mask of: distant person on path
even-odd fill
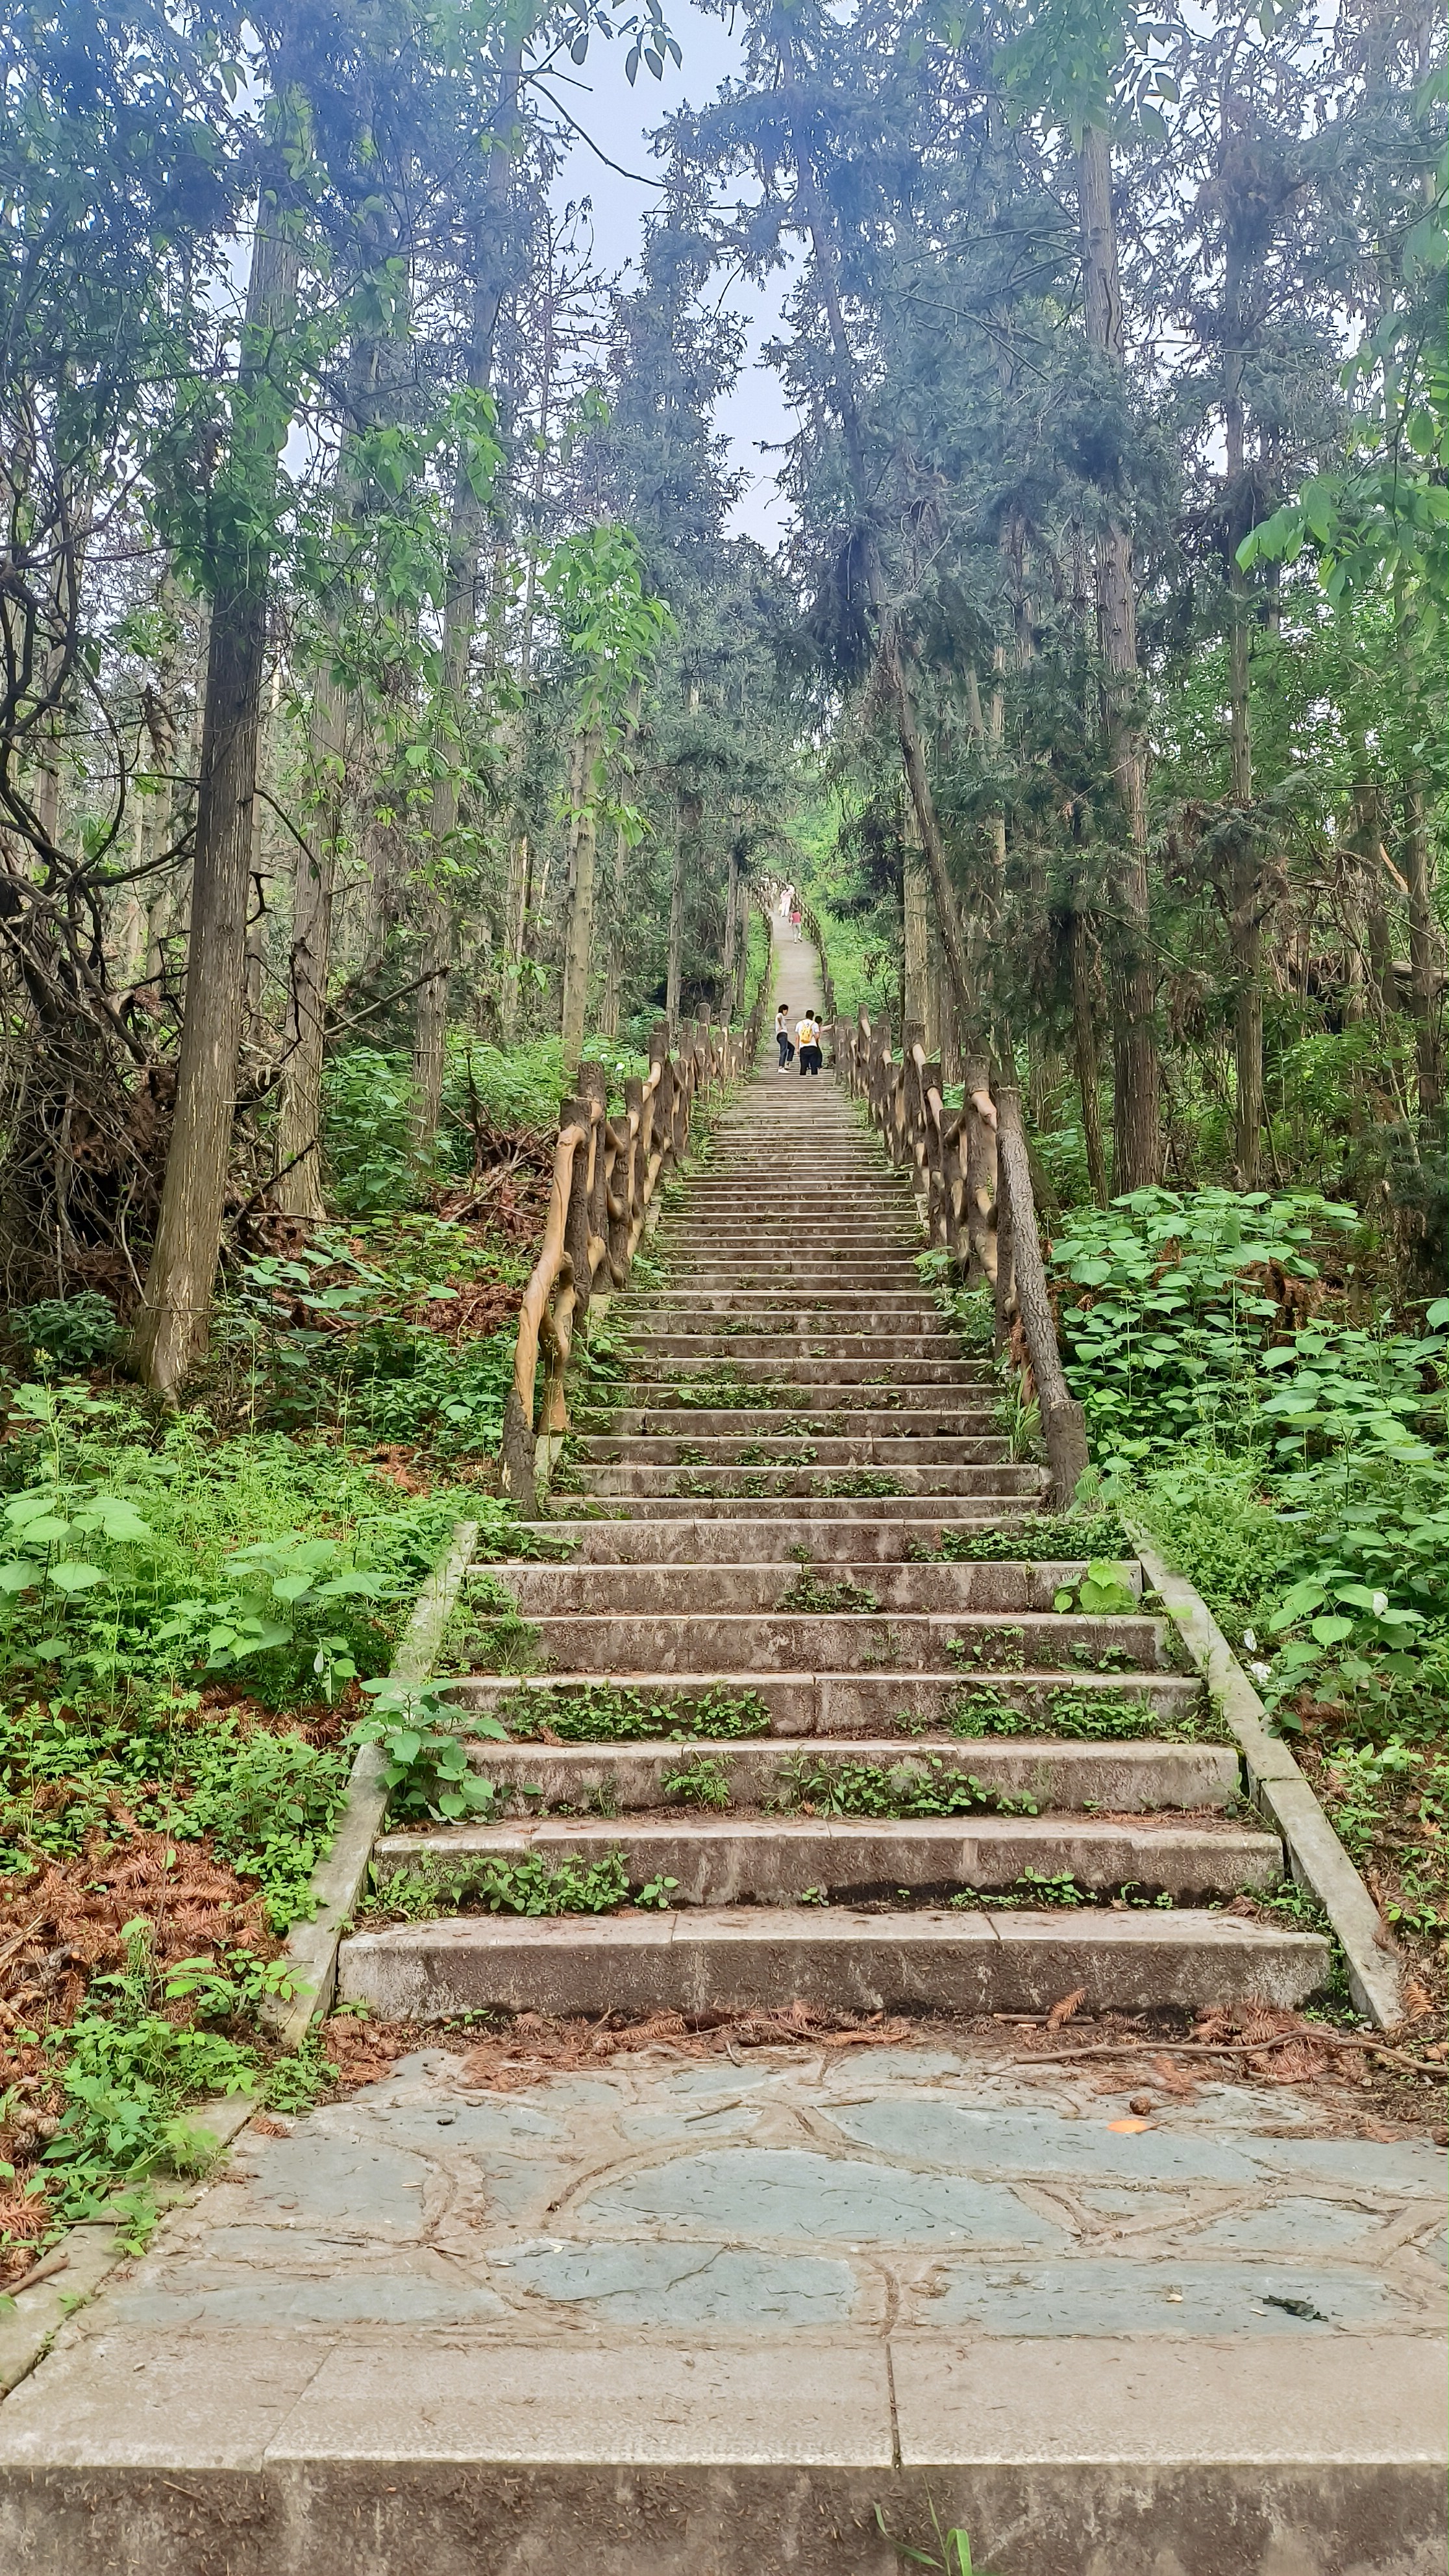
[[[802,1079],[807,1075],[818,1075],[823,1061],[819,1027],[812,1011],[808,1010],[797,1031],[799,1044],[800,1072]]]
[[[779,1050],[778,1069],[784,1071],[796,1051],[789,1032],[788,1015],[788,1006],[781,1003],[777,1011],[775,1026],[775,1034]]]

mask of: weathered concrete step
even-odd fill
[[[698,1258],[687,1249],[672,1245],[663,1248],[669,1261],[668,1284],[684,1293],[729,1294],[750,1298],[768,1290],[778,1291],[806,1305],[822,1291],[873,1295],[880,1300],[907,1291],[919,1297],[921,1284],[910,1261],[902,1257],[826,1265],[804,1261],[796,1265],[775,1260],[769,1253],[723,1252],[711,1259]]]
[[[787,1518],[710,1514],[682,1509],[677,1516],[594,1519],[570,1522],[546,1521],[524,1525],[546,1540],[567,1539],[571,1564],[762,1564],[790,1568],[802,1548],[810,1559],[835,1564],[894,1564],[908,1559],[917,1548],[934,1560],[946,1533],[990,1529],[993,1519],[974,1511],[963,1518],[951,1506],[946,1516],[921,1517],[921,1506],[912,1503],[908,1517],[891,1519],[851,1517],[849,1505],[829,1505],[833,1518],[791,1510]],[[1022,1547],[1028,1546],[1037,1514],[1019,1504],[1007,1512],[1007,1525],[1023,1532]],[[488,1569],[509,1583],[522,1568],[517,1560],[506,1560]]]
[[[863,1359],[849,1356],[831,1360],[809,1356],[780,1359],[778,1344],[772,1341],[747,1363],[750,1383],[802,1389],[802,1402],[826,1401],[819,1389],[898,1390],[926,1402],[937,1389],[981,1392],[996,1385],[995,1373],[989,1362],[961,1357]],[[642,1357],[633,1365],[630,1390],[717,1382],[723,1366],[744,1366],[741,1356],[731,1348],[717,1359],[701,1358],[671,1364],[667,1356],[656,1364]]]
[[[841,1287],[806,1301],[796,1296],[774,1296],[761,1288],[720,1288],[695,1295],[694,1286],[684,1283],[654,1296],[629,1300],[629,1328],[637,1324],[648,1332],[687,1332],[714,1332],[716,1316],[729,1316],[759,1333],[788,1327],[803,1339],[819,1332],[938,1332],[952,1334],[934,1300],[911,1291],[885,1297],[874,1287],[856,1297]]]
[[[838,1499],[865,1499],[849,1490],[853,1467],[810,1469],[736,1466],[609,1466],[587,1460],[587,1491],[600,1498],[688,1495],[698,1499],[717,1490],[746,1499],[810,1494],[835,1482]],[[1041,1486],[1037,1467],[1006,1464],[1004,1440],[991,1445],[996,1455],[977,1464],[923,1466],[903,1463],[886,1468],[859,1467],[859,1477],[888,1476],[895,1495],[946,1496],[1036,1492]],[[760,1480],[748,1495],[740,1496],[741,1477]],[[686,1476],[694,1483],[680,1486]]]
[[[822,1496],[818,1491],[800,1498],[777,1493],[746,1496],[711,1493],[704,1506],[713,1516],[786,1520],[794,1531],[807,1535],[834,1515],[841,1520],[868,1518],[917,1522],[925,1515],[933,1515],[942,1526],[988,1528],[1010,1521],[1025,1508],[1038,1508],[1047,1490],[1046,1470],[1028,1470],[1037,1481],[1004,1491],[988,1486],[978,1495],[935,1495],[913,1492],[885,1495]],[[702,1505],[696,1497],[620,1495],[611,1496],[597,1507],[612,1519],[638,1517],[659,1522],[699,1517]]]
[[[936,1613],[964,1611],[1000,1617],[1026,1612],[1052,1614],[1057,1590],[1080,1583],[1086,1561],[892,1563],[834,1561],[823,1570],[786,1562],[691,1562],[623,1564],[597,1561],[565,1564],[514,1562],[474,1567],[473,1574],[504,1585],[527,1618],[573,1611],[654,1614],[775,1611],[788,1604],[788,1593],[803,1583],[854,1586],[884,1610]],[[1140,1596],[1141,1567],[1123,1562],[1114,1569],[1121,1583]],[[865,1598],[839,1602],[841,1611],[867,1610]]]
[[[843,1909],[750,1907],[580,1918],[461,1917],[349,1937],[340,1945],[338,2000],[365,2004],[382,2018],[431,2020],[489,2008],[555,2014],[702,2012],[728,2007],[928,2011],[949,2014],[1043,2010],[1080,1987],[1088,2011],[1200,2008],[1249,2000],[1297,2008],[1324,1983],[1330,1966],[1327,1941],[1226,1913],[1085,1908],[1070,1914],[949,1910],[860,1917]]]
[[[961,1611],[835,1614],[685,1611],[653,1616],[601,1610],[536,1618],[538,1652],[553,1668],[617,1674],[645,1667],[654,1672],[808,1670],[863,1671],[885,1663],[919,1672],[966,1675],[1012,1666],[1064,1672],[1101,1667],[1101,1658],[1115,1656],[1126,1668],[1147,1671],[1163,1668],[1163,1623],[1146,1617],[1090,1617],[1025,1610],[1005,1622],[989,1613]]]
[[[694,1761],[709,1760],[724,1770],[735,1805],[760,1807],[798,1796],[801,1766],[877,1765],[903,1785],[945,1770],[964,1772],[992,1796],[1033,1798],[1039,1808],[1066,1812],[1098,1808],[1117,1814],[1225,1808],[1239,1793],[1239,1762],[1234,1748],[1141,1741],[1118,1745],[1031,1739],[939,1737],[811,1739],[806,1753],[797,1739],[691,1739],[687,1749],[675,1744],[501,1744],[481,1737],[468,1740],[469,1760],[503,1795],[527,1788],[549,1808],[581,1809],[598,1799],[605,1814],[669,1804],[665,1783]]]
[[[1276,1836],[1216,1819],[1199,1824],[1143,1818],[1128,1824],[1057,1815],[901,1820],[680,1814],[676,1817],[520,1821],[384,1833],[374,1844],[372,1868],[381,1889],[399,1872],[443,1873],[450,1888],[483,1864],[536,1858],[549,1867],[574,1858],[588,1864],[619,1854],[631,1891],[672,1880],[669,1903],[690,1907],[787,1906],[807,1900],[842,1902],[910,1893],[1011,1893],[1031,1871],[1100,1894],[1166,1895],[1180,1902],[1271,1892],[1282,1880],[1283,1852]]]
[[[608,1430],[611,1437],[651,1437],[678,1440],[733,1438],[748,1441],[780,1437],[889,1438],[898,1440],[979,1438],[990,1433],[996,1424],[996,1410],[983,1403],[970,1410],[926,1403],[927,1390],[917,1390],[913,1402],[883,1410],[861,1403],[826,1407],[815,1398],[794,1407],[760,1406],[725,1409],[666,1404],[625,1406],[613,1417]]]
[[[772,1733],[782,1737],[914,1737],[924,1732],[958,1733],[973,1739],[992,1730],[981,1712],[1008,1709],[1044,1738],[1053,1734],[1053,1708],[1065,1699],[1075,1718],[1094,1701],[1141,1711],[1160,1727],[1189,1720],[1206,1731],[1203,1685],[1194,1677],[1162,1673],[1064,1673],[1057,1669],[997,1674],[967,1680],[937,1672],[808,1670],[743,1672],[723,1667],[683,1675],[676,1670],[627,1672],[609,1675],[610,1687],[632,1694],[651,1711],[658,1710],[661,1741],[705,1694],[729,1700],[752,1699],[766,1709]],[[519,1677],[468,1674],[448,1682],[448,1696],[455,1705],[496,1715],[517,1732],[530,1726],[529,1703],[543,1692],[559,1693],[582,1707],[602,1682],[596,1668]]]
[[[584,1436],[577,1441],[577,1454],[603,1465],[646,1468],[813,1467],[821,1471],[839,1468],[959,1466],[1007,1459],[1009,1443],[988,1417],[981,1430],[941,1438],[933,1432],[911,1436],[902,1433],[897,1423],[881,1436],[862,1426],[846,1437],[771,1429],[766,1415],[743,1435],[710,1434],[701,1428],[631,1434],[618,1430]]]
[[[843,1360],[869,1360],[872,1369],[923,1359],[939,1368],[957,1359],[957,1339],[943,1327],[936,1332],[644,1332],[637,1326],[619,1334],[619,1352],[628,1360],[744,1360],[778,1360],[800,1386],[810,1386],[810,1360],[828,1360],[832,1369]]]

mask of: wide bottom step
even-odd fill
[[[781,2010],[798,2001],[815,2010],[909,2011],[968,2016],[993,2011],[1040,2011],[1079,1989],[1089,2010],[1201,2009],[1253,1999],[1277,2007],[1299,2007],[1326,1981],[1330,1954],[1326,1940],[1235,1915],[1198,1912],[1101,1914],[1088,1922],[1054,1913],[934,1911],[882,1916],[827,1909],[747,1907],[584,1918],[457,1917],[352,1936],[340,1945],[338,1997],[388,2018],[434,2020],[489,2008],[563,2015],[672,2011],[691,2015],[727,2008]]]

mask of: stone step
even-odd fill
[[[958,1361],[953,1335],[941,1326],[941,1332],[645,1332],[642,1328],[619,1334],[620,1357],[659,1365],[665,1360],[775,1360],[799,1386],[810,1386],[810,1360],[828,1360],[832,1369],[843,1360],[865,1360],[873,1368],[899,1368],[912,1360],[929,1360],[932,1375]]]
[[[684,1358],[672,1364],[667,1356],[656,1364],[646,1356],[632,1366],[630,1391],[677,1386],[693,1387],[719,1382],[723,1369],[748,1369],[748,1383],[801,1389],[803,1402],[826,1401],[814,1391],[837,1389],[899,1391],[905,1400],[933,1401],[933,1390],[971,1391],[979,1400],[1000,1385],[991,1362],[982,1359],[886,1357],[872,1359],[846,1356],[833,1362],[811,1356],[782,1359],[773,1340],[752,1359],[722,1348],[717,1357]]]
[[[570,1562],[614,1565],[756,1563],[788,1568],[802,1548],[811,1560],[836,1564],[894,1564],[907,1560],[916,1549],[935,1560],[945,1534],[982,1532],[997,1525],[976,1511],[961,1518],[953,1505],[946,1516],[920,1517],[921,1506],[912,1504],[909,1517],[889,1519],[849,1517],[849,1505],[830,1506],[838,1519],[790,1512],[789,1517],[729,1516],[716,1512],[706,1519],[685,1510],[670,1518],[641,1517],[539,1522],[522,1525],[541,1540],[569,1542]],[[1036,1514],[1019,1506],[1007,1518],[1028,1543]],[[518,1560],[503,1560],[485,1569],[509,1583],[522,1568]]]
[[[1053,1707],[1064,1697],[1076,1718],[1095,1703],[1142,1712],[1160,1727],[1188,1721],[1211,1737],[1202,1684],[1194,1677],[1157,1672],[1066,1673],[1054,1668],[968,1678],[938,1672],[762,1669],[748,1672],[724,1667],[680,1673],[677,1669],[615,1673],[608,1687],[632,1694],[649,1712],[659,1711],[658,1736],[665,1741],[701,1698],[763,1707],[772,1733],[782,1737],[912,1738],[931,1731],[973,1738],[991,1732],[990,1713],[1008,1711],[1035,1735],[1053,1736]],[[539,1694],[556,1694],[582,1708],[603,1685],[596,1668],[520,1676],[463,1675],[447,1682],[449,1701],[463,1709],[497,1715],[523,1741],[531,1702],[558,1705]]]
[[[869,1518],[915,1522],[931,1514],[945,1527],[992,1528],[1012,1519],[1026,1508],[1039,1508],[1047,1492],[1046,1470],[1032,1469],[1036,1482],[1003,1491],[988,1483],[978,1495],[935,1495],[913,1491],[888,1495],[810,1496],[713,1494],[706,1500],[709,1513],[724,1518],[776,1519],[788,1524],[793,1535],[805,1537],[833,1516],[841,1520]],[[582,1506],[613,1518],[639,1517],[657,1521],[698,1518],[702,1507],[699,1497],[624,1494],[609,1496],[605,1502]]]
[[[1222,1912],[1083,1908],[1070,1912],[926,1910],[867,1916],[829,1907],[748,1907],[582,1917],[467,1916],[348,1936],[339,1947],[338,1998],[385,2019],[429,2021],[482,2010],[530,2010],[548,2015],[698,2013],[728,2008],[931,2012],[966,2017],[994,2011],[1040,2011],[1080,1989],[1088,2012],[1202,2008],[1248,2001],[1296,2009],[1325,1983],[1330,1945],[1322,1938]]]
[[[737,1295],[743,1300],[766,1290],[778,1290],[806,1303],[816,1293],[850,1292],[872,1294],[881,1299],[907,1291],[919,1297],[922,1285],[909,1261],[885,1257],[828,1265],[777,1261],[769,1253],[722,1252],[715,1258],[697,1258],[672,1245],[659,1248],[667,1267],[665,1285],[686,1294],[696,1291]]]
[[[623,1406],[607,1426],[612,1438],[651,1437],[687,1441],[732,1438],[747,1441],[788,1436],[844,1438],[854,1436],[914,1440],[919,1437],[978,1438],[990,1433],[996,1422],[995,1411],[982,1404],[969,1411],[928,1404],[919,1390],[915,1402],[884,1410],[863,1403],[838,1405],[828,1409],[815,1398],[796,1406],[760,1406],[730,1409],[660,1404]]]
[[[818,1470],[778,1467],[605,1465],[585,1460],[588,1493],[600,1499],[629,1496],[666,1498],[683,1494],[696,1500],[715,1491],[741,1499],[786,1498],[823,1489],[825,1499],[866,1499],[851,1489],[852,1466]],[[894,1498],[914,1495],[937,1496],[1038,1492],[1042,1473],[1036,1466],[1004,1464],[1005,1441],[990,1444],[996,1455],[975,1464],[921,1466],[901,1463],[887,1468],[859,1467],[859,1477],[888,1476]],[[759,1480],[742,1493],[741,1477]],[[837,1491],[831,1495],[832,1476]]]
[[[602,1609],[534,1618],[538,1652],[548,1667],[616,1675],[639,1669],[680,1674],[706,1668],[722,1671],[868,1671],[885,1663],[919,1672],[965,1676],[1010,1666],[1062,1673],[1084,1670],[1110,1654],[1126,1669],[1163,1669],[1165,1633],[1162,1622],[1142,1616],[1094,1618],[1037,1611],[1016,1612],[1008,1621],[974,1610],[893,1613],[717,1612],[686,1610],[652,1616]]]
[[[658,1431],[630,1434],[617,1430],[578,1437],[574,1454],[603,1465],[660,1468],[693,1467],[701,1470],[742,1465],[751,1468],[840,1468],[958,1466],[1006,1459],[1009,1445],[1004,1435],[987,1420],[978,1432],[940,1438],[932,1432],[909,1437],[896,1424],[883,1436],[862,1428],[844,1437],[771,1428],[768,1415],[762,1415],[745,1433],[728,1436],[685,1427],[675,1434]]]
[[[800,1295],[774,1282],[748,1290],[738,1284],[699,1289],[692,1278],[632,1299],[630,1312],[651,1327],[679,1314],[737,1314],[753,1318],[799,1318],[801,1331],[810,1331],[813,1319],[844,1318],[842,1329],[871,1329],[874,1324],[891,1331],[898,1324],[906,1333],[918,1333],[933,1324],[950,1331],[933,1297],[913,1282],[884,1295],[873,1289],[814,1284],[809,1292]]]
[[[692,1739],[688,1745],[500,1743],[479,1737],[468,1740],[470,1762],[504,1796],[527,1790],[547,1808],[579,1811],[597,1802],[603,1815],[670,1804],[665,1784],[689,1764],[706,1759],[725,1771],[733,1804],[753,1808],[799,1799],[802,1762],[813,1777],[819,1766],[871,1765],[889,1770],[897,1784],[962,1771],[993,1797],[1030,1797],[1039,1808],[1064,1812],[1102,1809],[1114,1814],[1226,1808],[1239,1794],[1239,1761],[1234,1748],[1142,1741],[1124,1744],[1066,1743],[1049,1739],[922,1737],[906,1743],[896,1738],[811,1739],[804,1750],[798,1740],[767,1738]]]
[[[1126,1824],[1077,1816],[878,1819],[680,1814],[665,1817],[526,1821],[385,1833],[373,1845],[373,1876],[384,1893],[392,1876],[409,1871],[431,1878],[453,1901],[489,1862],[596,1863],[618,1854],[631,1893],[672,1880],[667,1902],[690,1907],[783,1906],[929,1895],[949,1903],[963,1890],[995,1895],[1018,1891],[1030,1872],[1108,1897],[1123,1893],[1188,1902],[1271,1891],[1281,1876],[1283,1851],[1276,1836],[1216,1819],[1195,1823],[1140,1818]]]
[[[1021,1612],[1052,1613],[1055,1592],[1080,1581],[1086,1569],[1083,1560],[1039,1562],[832,1563],[822,1571],[786,1562],[647,1563],[595,1562],[565,1564],[506,1563],[474,1569],[474,1576],[503,1584],[528,1619],[576,1610],[650,1614],[772,1611],[780,1608],[791,1590],[803,1582],[855,1585],[886,1611],[936,1612],[965,1611],[1009,1617]],[[1140,1595],[1141,1568],[1124,1563],[1115,1569],[1121,1582]],[[864,1600],[839,1606],[866,1609]],[[487,1619],[486,1604],[475,1615]]]

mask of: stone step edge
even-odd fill
[[[877,1765],[892,1772],[927,1773],[937,1764],[964,1771],[1007,1794],[1030,1794],[1047,1772],[1058,1789],[1099,1790],[1090,1805],[1109,1807],[1114,1814],[1168,1815],[1231,1803],[1241,1792],[1237,1748],[1146,1737],[1107,1743],[1047,1737],[967,1738],[940,1733],[915,1736],[691,1738],[686,1743],[661,1741],[545,1743],[536,1739],[468,1738],[470,1764],[502,1790],[519,1788],[532,1773],[550,1804],[567,1803],[612,1777],[627,1810],[632,1806],[667,1807],[663,1779],[691,1760],[717,1761],[747,1789],[760,1793],[804,1756],[828,1764]],[[1054,1800],[1055,1813],[1086,1813],[1086,1799],[1076,1805],[1064,1794]],[[1159,1794],[1176,1776],[1178,1796],[1164,1801]],[[1158,1792],[1157,1803],[1144,1803],[1150,1790]]]
[[[1241,1750],[1254,1802],[1283,1837],[1293,1878],[1311,1891],[1325,1911],[1342,1954],[1354,2008],[1379,2029],[1392,2029],[1404,2018],[1400,1955],[1385,1922],[1310,1785],[1281,1738],[1272,1733],[1267,1710],[1208,1607],[1187,1579],[1170,1568],[1145,1528],[1130,1520],[1126,1525],[1138,1551],[1146,1577],[1173,1622],[1212,1700]]]
[[[1043,2010],[1081,1986],[1087,2011],[1191,2008],[1250,1999],[1297,2009],[1321,1986],[1330,1966],[1331,1946],[1323,1937],[1213,1910],[924,1909],[883,1917],[844,1907],[760,1906],[639,1911],[608,1916],[458,1916],[347,1936],[338,1953],[338,1993],[342,2003],[366,2003],[386,2018],[435,2020],[484,2006],[561,2013],[740,2007],[777,2010],[797,2000],[812,2008],[919,2011]]]
[[[1189,1711],[1205,1698],[1201,1679],[1165,1670],[1108,1673],[1053,1669],[971,1674],[952,1668],[942,1671],[828,1669],[819,1671],[697,1670],[684,1673],[565,1671],[519,1675],[489,1675],[476,1672],[438,1677],[437,1687],[450,1693],[460,1706],[488,1706],[491,1695],[509,1696],[553,1690],[582,1693],[598,1688],[652,1695],[700,1695],[721,1688],[736,1698],[752,1694],[767,1703],[774,1694],[787,1699],[791,1693],[815,1696],[822,1690],[899,1692],[960,1690],[975,1685],[1009,1698],[1013,1689],[1036,1692],[1068,1686],[1074,1691],[1188,1704]]]
[[[994,1815],[909,1819],[706,1814],[681,1806],[666,1816],[599,1818],[538,1817],[381,1833],[373,1843],[372,1872],[375,1885],[417,1865],[622,1858],[631,1885],[674,1876],[671,1905],[708,1906],[744,1902],[789,1906],[823,1887],[838,1904],[845,1889],[953,1887],[1005,1894],[1030,1867],[1047,1874],[1069,1871],[1077,1884],[1100,1896],[1135,1886],[1163,1888],[1181,1903],[1272,1892],[1282,1881],[1284,1848],[1278,1835],[1231,1822],[1138,1816],[1128,1823],[1053,1811],[1026,1818]]]

